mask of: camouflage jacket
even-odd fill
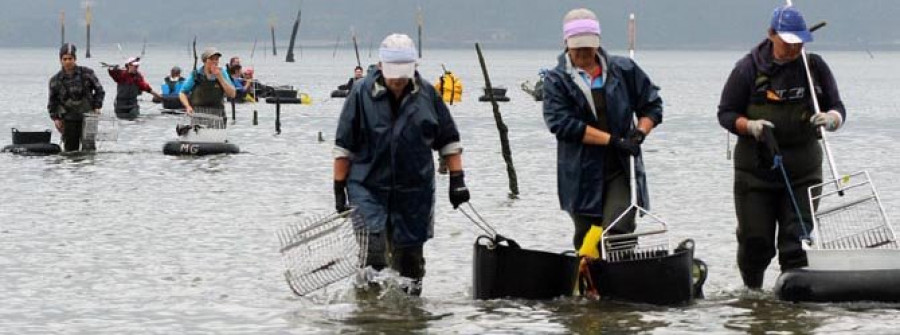
[[[99,80],[92,69],[81,66],[77,66],[73,74],[66,74],[64,70],[61,70],[49,80],[49,88],[48,111],[52,119],[57,119],[61,117],[61,112],[60,107],[64,105],[67,100],[75,100],[88,99],[93,109],[101,109],[105,93]]]

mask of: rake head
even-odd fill
[[[355,274],[364,266],[367,252],[367,230],[361,216],[355,214],[355,209],[342,213],[335,213],[327,216],[308,218],[299,223],[289,225],[277,233],[280,244],[280,250],[286,269],[284,273],[287,282],[292,291],[299,296],[304,296]]]
[[[812,216],[815,229],[813,231],[813,242],[810,247],[814,249],[843,250],[866,249],[900,249],[895,233],[888,219],[871,179],[866,171],[861,171],[845,176],[841,179],[826,181],[820,184],[811,186],[808,190],[810,202],[810,207],[815,209]]]
[[[621,214],[604,230],[601,239],[601,257],[604,261],[613,263],[618,262],[656,258],[671,255],[672,249],[667,232],[667,225],[663,220],[638,205],[632,205]],[[610,234],[612,228],[631,218],[635,220],[635,231],[627,234]]]

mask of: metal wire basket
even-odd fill
[[[313,217],[296,224],[291,224],[276,234],[281,245],[280,252],[286,268],[284,275],[289,286],[296,295],[303,296],[323,288],[358,273],[364,267],[367,254],[368,232],[361,216],[354,210],[341,213],[336,213],[323,217]]]
[[[118,120],[116,116],[96,113],[88,113],[84,115],[83,123],[82,138],[81,136],[82,143],[89,144],[102,141],[109,142],[115,142],[118,138]]]
[[[815,210],[812,216],[814,227],[811,248],[816,249],[838,250],[869,249],[877,248],[884,249],[900,249],[895,232],[888,219],[874,185],[867,171],[860,171],[836,180],[831,180],[812,186],[808,190],[810,202],[810,208],[817,208],[813,205],[818,202],[818,210]]]
[[[618,262],[648,259],[663,257],[670,255],[673,250],[665,221],[641,207],[633,204],[610,224],[603,232],[601,239],[601,258],[608,262]],[[634,216],[636,229],[634,232],[626,234],[611,234],[611,229],[629,216]]]

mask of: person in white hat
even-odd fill
[[[114,109],[117,117],[130,120],[137,118],[140,113],[140,108],[137,101],[137,97],[143,92],[148,92],[156,98],[161,100],[162,96],[153,90],[150,85],[139,71],[140,61],[140,57],[131,57],[125,63],[125,70],[116,65],[107,69],[110,76],[117,84],[117,91],[116,98],[114,102]]]
[[[413,283],[406,288],[409,294],[420,295],[422,278],[425,274],[424,243],[433,236],[435,192],[435,173],[433,152],[436,151],[447,160],[450,171],[449,186],[449,199],[454,209],[470,199],[464,180],[459,132],[447,107],[433,87],[419,76],[416,70],[417,55],[414,43],[407,35],[393,34],[386,37],[379,48],[379,62],[377,68],[371,68],[366,76],[353,86],[345,102],[338,124],[335,139],[334,181],[335,207],[339,213],[354,209],[353,219],[368,227],[369,235],[367,265],[377,270],[389,267],[399,272],[401,276],[411,278]]]
[[[560,206],[573,219],[575,228],[573,244],[582,256],[599,257],[596,241],[585,242],[585,236],[599,236],[598,232],[608,227],[630,204],[630,185],[629,156],[634,156],[637,181],[638,204],[649,209],[649,204],[640,145],[653,128],[662,122],[663,111],[662,100],[658,94],[659,89],[636,63],[629,58],[609,55],[601,45],[601,29],[595,14],[586,8],[568,11],[563,20],[564,51],[558,58],[558,65],[545,75],[543,90],[543,115],[546,124],[557,140],[557,177]],[[609,231],[613,234],[633,232],[635,228],[633,212]]]
[[[804,43],[812,42],[813,38],[800,11],[793,6],[779,6],[773,11],[767,36],[735,65],[722,90],[717,116],[720,125],[738,137],[734,155],[734,196],[737,224],[737,262],[744,285],[751,289],[761,289],[767,267],[776,254],[782,271],[807,266],[807,259],[801,241],[812,229],[809,189],[817,196],[823,188],[809,188],[822,183],[822,150],[818,141],[820,127],[827,131],[836,131],[844,123],[846,112],[833,75],[823,58],[815,54],[808,54],[809,71],[814,79],[821,113],[813,112],[806,67],[801,57]],[[792,190],[786,188],[780,169],[773,169],[774,157],[768,149],[766,134],[778,144]],[[793,208],[790,192],[794,197],[798,208]]]
[[[219,110],[218,114],[225,118],[224,105],[224,97],[233,98],[236,96],[236,90],[231,79],[228,76],[227,69],[219,66],[219,61],[222,55],[216,48],[210,47],[205,49],[201,56],[202,66],[192,71],[181,87],[180,95],[179,96],[187,114],[192,114],[195,107],[206,107]]]

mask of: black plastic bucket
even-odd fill
[[[631,260],[624,260],[615,262],[593,261],[589,265],[592,280],[599,293],[601,298],[659,305],[683,305],[691,303],[695,296],[694,280],[692,274],[694,264],[693,255],[693,242],[684,242],[670,254],[662,251],[655,256]]]
[[[31,144],[36,144],[51,143],[51,131],[49,130],[30,132],[19,131],[18,129],[12,127],[12,141],[14,145]]]
[[[495,240],[487,236],[479,236],[476,240],[474,247],[473,278],[473,298],[480,299],[513,298],[536,299],[550,299],[561,296],[572,296],[578,265],[578,258],[571,254],[554,253],[520,248],[514,241],[505,239],[501,237]]]

